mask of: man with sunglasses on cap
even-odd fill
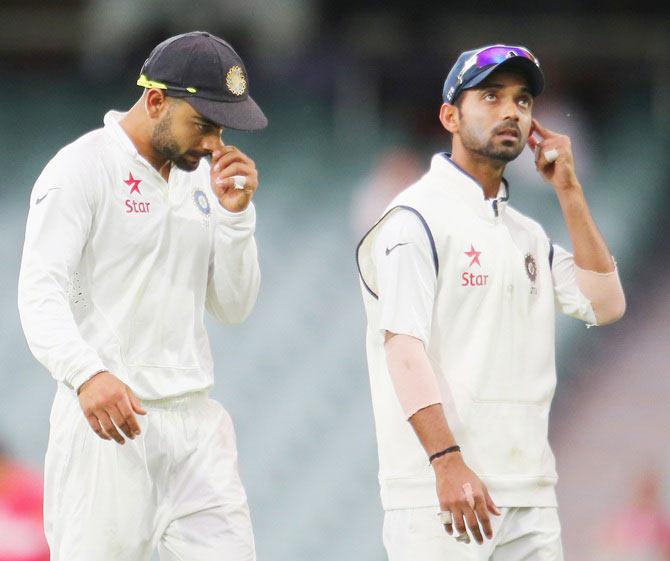
[[[206,394],[213,383],[212,358],[203,319],[205,308],[220,321],[237,324],[247,318],[256,300],[260,279],[254,235],[255,211],[251,201],[259,184],[254,160],[221,140],[222,129],[256,130],[267,126],[267,118],[249,95],[249,80],[242,60],[227,42],[202,31],[175,36],[156,46],[144,64],[138,83],[145,90],[128,113],[108,112],[104,128],[90,132],[61,150],[46,166],[32,191],[19,283],[19,310],[30,350],[57,381],[45,470],[45,529],[53,561],[148,561],[157,547],[163,560],[186,561],[255,560],[254,542],[246,496],[238,474],[234,429],[229,414]]]
[[[554,331],[555,308],[590,325],[609,324],[624,315],[625,302],[615,263],[592,218],[576,174],[569,138],[547,129],[532,118],[534,99],[543,91],[543,75],[536,57],[524,47],[493,45],[462,53],[446,78],[439,119],[452,138],[452,154],[436,154],[426,175],[398,195],[358,246],[357,258],[368,321],[367,350],[379,451],[382,501],[385,509],[384,540],[390,561],[518,560],[525,559],[562,560],[555,490],[555,461],[547,440],[549,408],[556,384]],[[574,249],[574,255],[550,241],[540,225],[508,205],[509,189],[503,175],[506,164],[516,158],[527,144],[535,153],[536,171],[551,184],[557,196]]]

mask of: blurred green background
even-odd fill
[[[249,496],[260,559],[280,561],[385,560],[381,539],[382,512],[378,496],[376,448],[364,352],[364,317],[354,260],[354,245],[392,195],[427,168],[432,153],[449,149],[437,119],[443,78],[461,51],[489,43],[523,44],[533,50],[542,63],[547,85],[535,112],[546,126],[571,135],[580,176],[597,221],[617,259],[628,299],[628,315],[615,326],[588,331],[575,320],[559,319],[558,388],[552,436],[563,481],[559,486],[568,559],[614,559],[598,544],[599,528],[612,510],[626,504],[639,470],[652,463],[660,469],[659,512],[667,505],[666,480],[670,465],[661,424],[666,423],[670,348],[668,232],[670,111],[670,12],[657,3],[613,2],[606,10],[598,3],[568,2],[531,8],[524,2],[458,4],[424,1],[419,7],[396,1],[288,1],[72,0],[57,2],[3,0],[0,4],[0,149],[4,166],[0,180],[0,280],[5,288],[0,294],[0,441],[11,456],[41,469],[47,440],[49,411],[56,384],[30,354],[21,331],[16,306],[16,285],[30,190],[41,169],[60,147],[101,124],[106,110],[129,108],[141,92],[134,84],[142,63],[156,42],[180,32],[201,28],[228,39],[243,57],[249,71],[251,92],[269,117],[270,127],[259,133],[224,132],[224,142],[236,144],[256,160],[262,182],[256,197],[262,285],[256,309],[246,324],[230,328],[209,323],[218,380],[212,394],[223,402],[237,425],[241,475]],[[535,172],[530,154],[523,154],[508,170],[512,205],[539,220],[555,242],[571,247],[553,192]],[[622,416],[640,421],[631,435],[611,423],[593,424]],[[638,401],[620,400],[628,376],[642,393]],[[600,434],[596,448],[578,435]],[[658,417],[639,416],[641,409],[658,411]],[[652,345],[640,357],[640,339]],[[625,461],[620,451],[630,441]]]

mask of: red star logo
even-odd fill
[[[142,180],[136,179],[131,175],[133,174],[129,172],[129,178],[123,182],[130,186],[131,186],[130,193],[128,194],[131,194],[135,192],[139,194],[141,194],[140,189],[139,191],[139,186]]]
[[[479,260],[479,256],[480,256],[482,252],[480,252],[474,249],[473,245],[471,243],[470,251],[465,252],[465,255],[473,259],[470,263],[469,267],[471,267],[475,263],[481,267],[481,264]]]

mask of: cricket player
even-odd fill
[[[223,128],[250,130],[266,127],[267,119],[249,95],[249,80],[242,60],[227,42],[206,32],[190,32],[159,43],[146,60],[137,84],[145,89],[136,104],[126,113],[111,111],[104,117],[104,127],[86,134],[58,152],[39,177],[32,191],[19,282],[19,310],[30,350],[57,381],[45,467],[45,530],[53,561],[144,561],[158,548],[162,561],[254,561],[254,543],[246,496],[238,474],[234,429],[228,413],[207,395],[213,381],[212,357],[203,317],[205,309],[222,322],[237,323],[247,318],[256,300],[260,278],[254,234],[256,214],[252,201],[259,180],[253,159],[220,141]]]
[[[532,118],[534,102],[545,84],[538,59],[525,47],[493,45],[462,53],[446,77],[439,119],[452,138],[452,154],[436,154],[426,175],[397,196],[359,245],[357,255],[368,322],[367,351],[379,451],[381,495],[385,512],[384,541],[390,561],[555,561],[563,559],[555,491],[556,479],[555,462],[547,440],[549,410],[556,383],[554,327],[556,309],[592,325],[609,324],[624,315],[625,301],[614,260],[594,222],[576,174],[569,138],[548,129]],[[574,249],[574,255],[550,241],[540,225],[509,206],[510,189],[503,175],[507,163],[515,159],[527,144],[534,152],[537,172],[554,187]]]

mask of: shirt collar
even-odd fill
[[[448,185],[449,189],[454,191],[459,197],[472,206],[485,211],[487,215],[492,212],[492,201],[494,200],[500,203],[506,202],[509,198],[509,186],[507,181],[504,177],[502,179],[496,199],[488,200],[485,198],[483,189],[478,181],[454,162],[451,158],[449,153],[437,153],[432,157],[430,172],[441,185]]]
[[[137,149],[130,138],[121,126],[119,121],[128,113],[112,110],[106,113],[103,120],[105,126],[105,130],[116,140],[120,143],[123,149],[128,153],[133,156],[139,155]]]
[[[132,141],[119,122],[127,115],[127,112],[112,110],[106,113],[103,120],[105,129],[129,156],[133,158],[149,169],[154,175],[162,181],[165,181],[157,170],[140,154]]]

